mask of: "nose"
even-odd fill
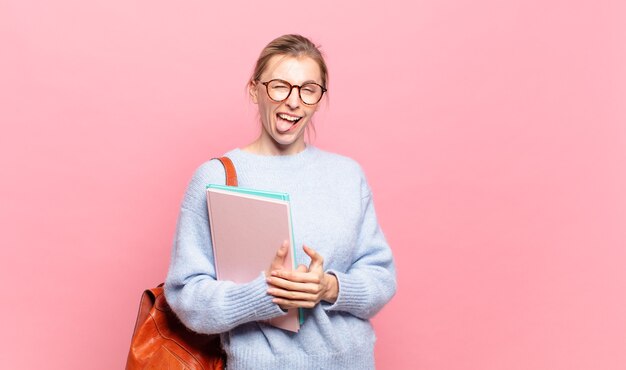
[[[289,95],[286,100],[285,103],[288,107],[292,109],[296,109],[299,107],[300,103],[300,94],[299,87],[297,86],[293,86],[291,90]],[[293,90],[296,89],[296,91]]]

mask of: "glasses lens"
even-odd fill
[[[273,100],[277,101],[281,101],[287,98],[291,90],[291,85],[284,81],[280,80],[271,80],[267,85],[267,89],[269,97]]]
[[[300,89],[300,96],[303,102],[310,105],[315,104],[321,99],[323,92],[322,87],[316,84],[311,83],[303,85]]]

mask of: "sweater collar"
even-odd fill
[[[266,155],[256,154],[242,150],[241,148],[237,148],[232,151],[232,155],[237,157],[252,165],[256,165],[264,167],[279,167],[285,169],[302,167],[312,162],[318,154],[319,149],[311,145],[307,144],[305,149],[295,154],[283,155]]]

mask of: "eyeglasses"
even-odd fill
[[[318,103],[327,89],[316,83],[306,83],[300,86],[296,85],[293,85],[286,81],[278,79],[274,79],[266,82],[260,82],[266,87],[267,93],[271,100],[278,102],[285,101],[290,95],[294,87],[298,88],[299,96],[302,102],[307,105],[314,105]]]

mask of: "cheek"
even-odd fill
[[[267,101],[266,102],[263,98],[259,97],[257,105],[258,105],[258,109],[259,111],[262,115],[271,110],[271,108]]]
[[[268,102],[261,102],[259,105],[259,112],[264,125],[270,125],[272,118],[274,114],[274,106],[271,104],[266,103]]]
[[[316,109],[315,108],[311,108],[306,110],[306,116],[308,120],[311,120],[314,115],[316,111]]]

